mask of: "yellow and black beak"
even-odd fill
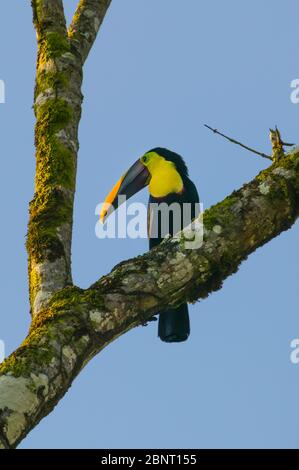
[[[119,207],[119,205],[139,191],[145,187],[149,182],[150,178],[150,174],[147,168],[142,164],[140,160],[137,160],[130,168],[118,181],[112,189],[106,198],[101,210],[100,216],[100,220],[103,224],[109,215],[115,210]],[[120,195],[123,198],[119,198]]]

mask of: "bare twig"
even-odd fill
[[[204,126],[212,131],[212,132],[221,136],[233,143],[238,145],[253,153],[258,155],[264,158],[272,161],[272,157],[268,155],[251,148],[232,138],[220,132],[216,129],[204,124]]]

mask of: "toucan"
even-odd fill
[[[185,227],[198,215],[199,199],[196,187],[189,177],[187,167],[182,157],[176,153],[164,148],[154,148],[147,152],[133,164],[130,168],[117,182],[106,198],[100,214],[100,220],[104,223],[107,218],[123,201],[125,196],[126,200],[148,185],[149,193],[148,215],[147,219],[149,243],[150,250],[159,244],[168,235],[172,236]],[[190,333],[190,323],[187,302],[178,307],[159,312],[158,335],[163,342],[181,342],[186,341]],[[174,202],[181,212],[179,224],[175,223],[173,211],[164,211],[164,217],[168,218],[166,225],[163,219],[163,211],[158,210],[162,203],[166,203],[167,207],[173,207]],[[187,215],[183,213],[183,207],[190,206]],[[168,233],[164,233],[166,226]]]

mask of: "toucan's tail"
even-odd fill
[[[187,340],[190,333],[190,324],[189,320],[188,307],[186,302],[179,307],[175,309],[170,309],[166,311],[160,313],[159,318],[158,331],[158,335],[162,341],[167,342],[182,342]]]

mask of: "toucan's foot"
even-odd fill
[[[148,319],[142,323],[142,326],[146,326],[150,323],[148,322],[153,322],[158,320],[157,317],[154,316]]]
[[[153,322],[158,320],[156,316],[154,316],[150,318],[149,317],[148,322]]]

